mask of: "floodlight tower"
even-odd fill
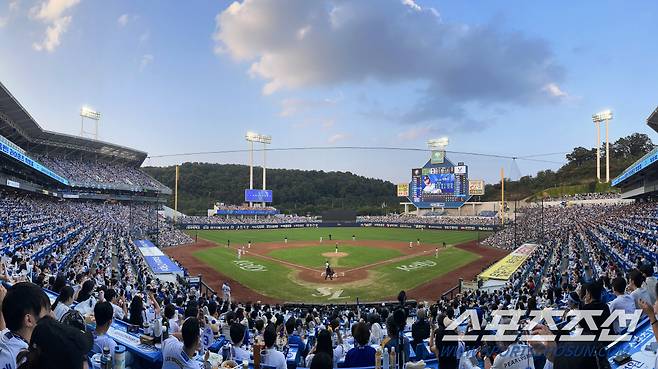
[[[610,157],[609,136],[609,122],[613,117],[612,110],[605,110],[592,115],[592,120],[597,126],[597,177],[599,182],[601,182],[600,163],[600,123],[605,121],[606,147],[606,183],[610,182],[610,168],[609,161]]]
[[[271,144],[272,138],[268,135],[262,135],[251,131],[247,132],[245,137],[248,142],[250,142],[250,189],[253,189],[253,160],[254,142],[261,143],[263,144],[263,190],[267,189],[266,188],[266,145]],[[252,202],[250,202],[250,206],[254,206]],[[265,207],[265,201],[261,204]]]
[[[427,144],[430,150],[445,150],[445,148],[449,143],[449,138],[444,136],[439,138],[431,139],[427,141]]]
[[[90,108],[86,106],[83,106],[80,111],[81,121],[81,125],[80,136],[84,138],[84,134],[91,134],[96,141],[98,138],[98,123],[101,117],[101,113]],[[87,118],[95,121],[95,128],[94,132],[84,132],[84,119]]]

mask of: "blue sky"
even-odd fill
[[[151,155],[246,148],[245,131],[252,130],[273,135],[273,147],[365,145],[425,148],[426,139],[449,135],[449,150],[524,156],[567,151],[574,146],[595,146],[595,129],[590,114],[607,107],[614,111],[610,140],[635,132],[648,133],[656,143],[658,136],[646,127],[645,119],[658,103],[658,51],[656,45],[658,2],[585,1],[576,2],[381,0],[360,1],[328,0],[160,1],[0,0],[0,79],[45,129],[74,134],[80,131],[79,107],[87,104],[102,112],[100,139],[147,151]],[[423,164],[427,156],[417,152],[357,152],[320,151],[270,153],[268,167],[353,171],[359,174],[401,182],[408,180],[410,168]],[[470,165],[470,177],[495,181],[501,166],[514,177],[560,164],[505,160],[461,155],[448,156]],[[247,163],[247,154],[148,159],[144,165],[164,165],[184,161]],[[563,154],[543,158],[560,162]]]

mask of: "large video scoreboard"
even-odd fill
[[[441,163],[432,163],[431,159],[421,168],[412,169],[412,179],[409,185],[409,200],[415,205],[420,208],[456,208],[461,207],[464,203],[470,199],[469,191],[468,172],[468,167],[463,163],[459,163],[455,166],[449,159],[445,158]]]

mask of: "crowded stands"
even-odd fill
[[[336,306],[269,305],[246,301],[229,301],[227,295],[189,286],[185,281],[163,282],[151,273],[132,242],[135,233],[148,231],[148,209],[109,203],[54,200],[47,197],[12,191],[1,191],[0,244],[3,251],[2,275],[8,286],[2,307],[8,339],[0,340],[0,367],[12,367],[45,354],[45,349],[35,353],[27,341],[37,346],[63,332],[77,332],[59,344],[82,359],[124,361],[134,368],[164,367],[182,352],[199,367],[218,360],[219,354],[237,361],[256,361],[282,369],[292,367],[374,367],[376,358],[395,352],[405,361],[438,360],[438,368],[476,367],[475,363],[505,369],[504,363],[527,357],[535,368],[595,367],[608,359],[606,351],[592,356],[564,357],[544,351],[551,343],[493,342],[480,339],[487,332],[472,322],[453,329],[451,323],[471,308],[477,312],[478,325],[492,322],[498,310],[511,309],[527,312],[539,309],[590,309],[602,307],[609,313],[617,309],[640,309],[653,322],[652,305],[656,299],[654,270],[658,239],[658,207],[654,202],[623,205],[561,206],[543,208],[544,231],[539,230],[542,208],[529,208],[518,220],[515,238],[512,226],[494,234],[485,241],[491,246],[511,249],[526,242],[544,240],[504,286],[499,289],[466,291],[451,297],[436,291],[436,302],[408,302],[402,292],[398,303],[382,305]],[[160,336],[151,362],[137,345],[124,353],[118,326]],[[170,226],[158,235],[181,243],[188,241]],[[598,341],[584,344],[600,349],[609,343]],[[451,335],[463,338],[448,342],[443,339]],[[526,349],[512,353],[512,344]],[[470,334],[478,338],[472,341],[462,339]],[[53,318],[41,318],[50,311]],[[26,348],[28,355],[18,354]]]
[[[69,158],[51,154],[36,155],[36,158],[59,174],[71,180],[74,184],[82,187],[117,186],[127,186],[131,188],[144,188],[159,189],[163,187],[161,184],[139,169],[126,164],[97,160],[88,160],[76,158]]]

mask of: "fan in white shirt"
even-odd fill
[[[209,356],[207,352],[203,363],[194,359],[196,353],[200,348],[200,328],[199,321],[195,318],[188,318],[183,325],[181,332],[183,342],[179,341],[176,336],[172,336],[165,340],[162,345],[162,354],[163,362],[162,369],[199,369],[210,368],[210,364],[207,360]]]
[[[0,368],[7,369],[14,369],[18,366],[16,360],[19,352],[28,348],[28,343],[39,319],[49,314],[50,310],[50,302],[47,296],[40,287],[32,283],[26,282],[21,282],[15,284],[7,290],[0,285],[0,299],[3,309],[3,314],[7,328],[0,332]]]
[[[55,319],[59,321],[62,317],[69,309],[74,300],[74,291],[72,287],[68,286],[64,286],[52,306],[53,313]]]
[[[276,332],[274,325],[269,325],[264,332],[264,338],[266,349],[264,353],[261,357],[261,362],[266,365],[272,366],[276,369],[287,369],[287,363],[284,354],[274,348],[274,346],[277,337]]]

